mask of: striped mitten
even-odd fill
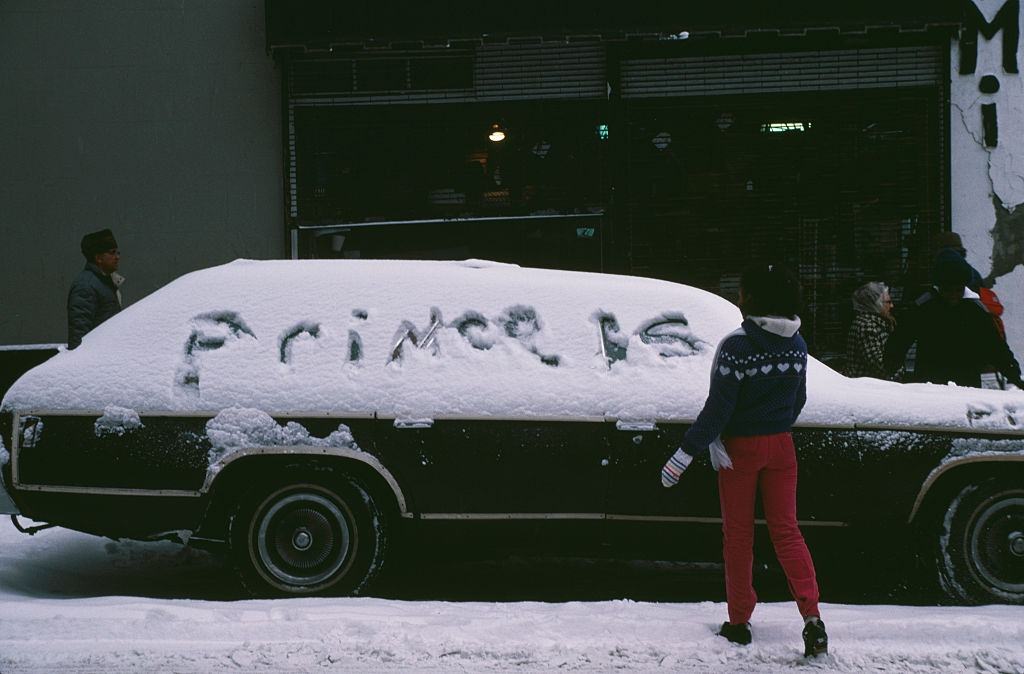
[[[693,457],[685,452],[682,448],[678,448],[666,463],[662,469],[661,474],[661,481],[663,486],[667,488],[671,487],[677,484],[682,474],[692,462]]]

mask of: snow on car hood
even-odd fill
[[[24,375],[4,397],[3,409],[96,411],[115,406],[139,411],[213,415],[229,407],[260,409],[277,416],[372,415],[388,418],[565,418],[690,421],[704,405],[715,344],[741,322],[738,308],[718,296],[691,287],[646,278],[523,268],[489,263],[361,260],[241,261],[188,274],[120,313],[87,335],[78,349],[61,353]],[[808,370],[808,403],[798,425],[940,428],[1019,432],[1024,408],[1024,393],[925,385],[904,385],[868,379],[849,380],[812,359]]]

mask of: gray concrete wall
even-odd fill
[[[66,341],[65,299],[69,283],[83,265],[78,243],[83,233],[111,226],[122,251],[121,272],[128,278],[123,288],[126,305],[136,301],[185,272],[239,258],[284,257],[280,72],[266,53],[263,0],[3,0],[0,9],[0,344]]]

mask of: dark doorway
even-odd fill
[[[942,139],[945,133],[939,91],[931,87],[894,90],[662,99],[630,102],[626,113],[629,120],[626,165],[629,272],[691,284],[736,300],[740,272],[752,261],[775,259],[798,269],[805,292],[804,335],[818,356],[842,351],[851,314],[849,294],[862,283],[876,279],[892,286],[895,295],[926,280],[932,262],[934,237],[945,225]]]

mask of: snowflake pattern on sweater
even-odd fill
[[[798,330],[799,318],[780,327],[787,319],[747,317],[740,329],[727,336],[719,346],[713,367],[708,398],[702,410],[684,438],[682,448],[693,457],[708,453],[708,446],[721,436],[746,436],[771,434],[789,431],[806,402],[807,347]],[[771,331],[782,329],[782,334]]]
[[[783,352],[779,354],[759,354],[747,357],[739,357],[727,351],[723,350],[719,355],[717,366],[718,373],[722,376],[728,377],[731,373],[738,381],[748,377],[767,376],[773,373],[784,374],[792,368],[797,373],[801,372],[806,365],[806,352],[793,351]]]

